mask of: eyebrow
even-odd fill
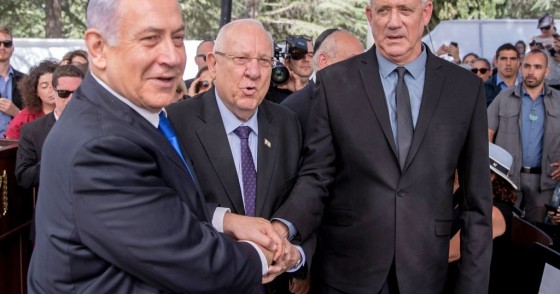
[[[160,34],[164,32],[166,30],[159,28],[150,26],[142,30],[135,34],[137,36],[142,35],[148,33],[156,33]],[[183,32],[185,31],[185,27],[183,24],[182,26],[173,31],[172,34],[175,34],[179,32]]]

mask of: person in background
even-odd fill
[[[522,62],[524,58],[525,54],[527,50],[527,46],[525,42],[521,40],[520,40],[515,43],[515,46],[519,54],[520,62]]]
[[[492,75],[492,71],[490,63],[487,59],[483,58],[480,58],[475,60],[470,70],[475,74],[480,77],[483,81],[487,81]]]
[[[519,54],[515,46],[509,43],[505,43],[497,49],[494,61],[497,69],[497,74],[491,76],[484,84],[487,105],[489,105],[500,92],[504,90],[513,88],[519,84],[521,80],[521,76],[519,73],[520,60],[519,59]]]
[[[179,2],[175,0],[89,0],[87,8],[87,28],[84,38],[90,60],[90,70],[45,141],[41,163],[39,194],[36,209],[36,241],[30,264],[27,283],[29,293],[259,293],[254,290],[274,277],[269,275],[273,260],[279,260],[283,252],[283,243],[267,220],[238,215],[206,204],[189,157],[181,155],[174,130],[167,118],[164,108],[176,100],[176,91],[186,64],[186,55],[184,43],[185,27]]]
[[[516,205],[525,212],[525,219],[534,222],[543,222],[546,215],[546,210],[544,204],[548,204],[552,196],[553,191],[560,178],[560,135],[560,117],[556,115],[560,110],[560,91],[551,88],[544,82],[545,76],[549,73],[547,55],[541,50],[532,50],[526,54],[521,70],[522,82],[514,88],[502,91],[488,107],[488,140],[505,149],[513,155],[514,161],[510,173],[512,180],[519,189]]]
[[[18,149],[16,159],[16,177],[18,185],[26,189],[39,186],[39,172],[41,157],[42,146],[47,135],[64,110],[65,106],[70,100],[73,94],[82,82],[84,75],[82,71],[74,65],[69,64],[57,67],[53,73],[52,78],[52,90],[54,94],[55,110],[36,120],[22,126]]]
[[[472,53],[467,53],[463,58],[461,64],[468,65],[466,66],[472,67],[474,63],[480,57],[476,54],[471,52]]]
[[[86,64],[88,63],[88,59],[87,52],[83,50],[79,49],[68,52],[64,55],[60,63],[61,65],[70,64],[76,65],[81,64]]]
[[[198,68],[198,73],[204,67],[208,66],[206,60],[208,52],[212,52],[214,45],[214,41],[212,40],[202,40],[197,47],[196,56],[195,54],[194,60]],[[197,77],[186,80],[185,79],[185,83],[188,90],[189,89],[196,78]]]
[[[30,69],[29,75],[24,77],[18,84],[18,88],[22,95],[24,108],[17,114],[9,124],[5,134],[5,138],[17,140],[20,136],[21,126],[35,120],[53,111],[55,107],[55,97],[52,86],[52,74],[58,66],[57,62],[50,60],[45,60]],[[0,104],[5,102],[0,101]]]
[[[3,137],[8,125],[13,117],[17,115],[23,106],[21,94],[17,87],[18,82],[26,75],[16,70],[11,66],[10,61],[15,48],[10,28],[0,25],[0,137]]]
[[[213,85],[213,78],[211,74],[208,69],[208,66],[205,66],[200,69],[190,87],[187,92],[188,96],[192,97],[200,93],[202,93],[210,89]]]

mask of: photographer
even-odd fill
[[[545,13],[538,21],[538,28],[541,32],[541,34],[533,37],[529,45],[532,51],[536,49],[545,51],[549,58],[548,65],[550,69],[550,73],[546,78],[546,82],[552,87],[556,89],[560,89],[560,51],[558,51],[560,48],[560,38],[556,30],[553,16],[549,13]]]

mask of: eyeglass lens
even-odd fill
[[[0,45],[1,44],[6,48],[11,48],[13,44],[13,41],[11,40],[2,40],[4,41],[0,41]]]

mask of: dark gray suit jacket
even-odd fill
[[[39,195],[36,214],[37,236],[28,276],[29,293],[252,293],[261,282],[261,261],[256,251],[250,244],[238,242],[214,229],[203,197],[178,154],[160,132],[144,118],[97,83],[91,75],[87,75],[60,119],[52,129],[44,144]]]
[[[422,103],[412,143],[404,170],[400,171],[397,154],[374,48],[365,53],[333,65],[318,72],[318,96],[311,113],[304,145],[304,161],[295,186],[288,200],[274,216],[291,220],[304,239],[319,227],[318,244],[313,266],[317,273],[313,278],[322,293],[379,293],[394,262],[400,293],[441,293],[446,280],[448,252],[452,219],[452,192],[455,169],[458,170],[465,193],[460,209],[464,224],[462,234],[462,264],[457,293],[485,293],[487,289],[492,244],[491,231],[491,208],[492,204],[488,160],[487,122],[482,81],[467,71],[428,53]]]
[[[16,177],[19,186],[20,186],[26,189],[39,186],[39,174],[42,150],[43,145],[47,135],[56,121],[54,111],[34,121],[23,125],[21,129],[21,133],[18,145],[16,161]]]

